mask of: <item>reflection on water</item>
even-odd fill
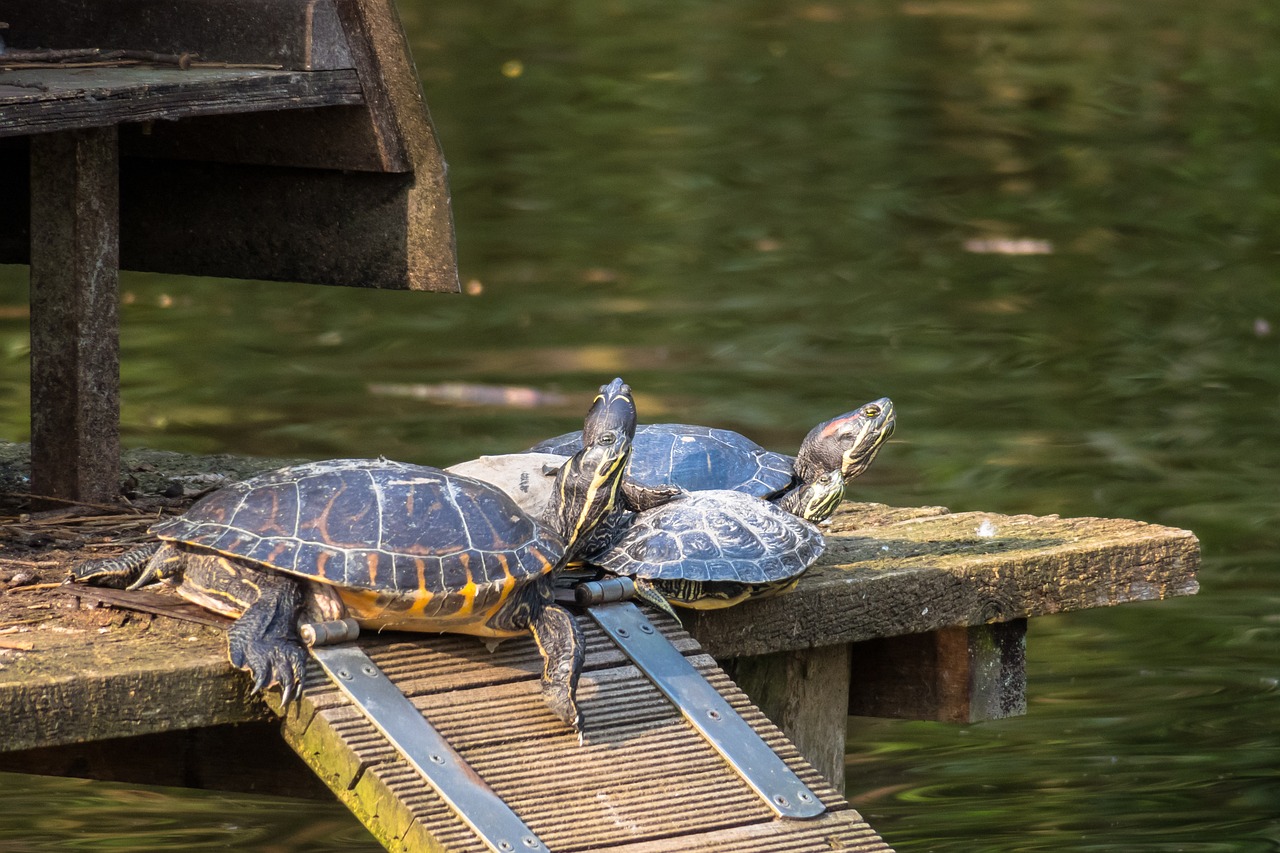
[[[382,847],[341,806],[290,799],[145,787],[0,773],[0,794],[6,807],[0,821],[0,848],[8,853],[62,853],[66,851],[148,851],[152,853],[215,850],[240,850],[270,853],[381,851]]]
[[[400,0],[451,169],[465,297],[124,275],[124,430],[126,442],[174,449],[314,457],[379,454],[435,464],[518,447],[574,427],[594,386],[619,373],[635,386],[643,415],[736,427],[770,447],[793,450],[810,425],[865,400],[891,394],[901,413],[899,433],[855,491],[859,499],[993,511],[1127,516],[1195,529],[1206,547],[1201,594],[1194,599],[1034,621],[1030,641],[1030,715],[969,727],[858,720],[850,723],[850,795],[900,851],[1280,850],[1275,645],[1280,636],[1276,425],[1280,404],[1276,223],[1280,218],[1280,56],[1274,49],[1280,20],[1266,3],[1106,4],[1092,1],[729,4],[438,4]],[[26,435],[25,271],[0,267],[0,435]],[[73,783],[29,810],[87,826],[120,810]],[[151,793],[181,831],[218,832],[219,798]],[[262,834],[321,850],[305,833],[321,814],[350,826],[338,807],[272,805],[278,821]],[[530,388],[550,403],[517,409],[465,396],[372,393],[370,389]],[[5,810],[0,841],[32,830]],[[32,783],[0,780],[5,796]]]

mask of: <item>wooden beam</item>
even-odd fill
[[[201,116],[359,104],[364,103],[359,82],[352,71],[301,73],[252,69],[123,67],[94,69],[90,72],[55,68],[0,72],[0,136],[25,136],[62,130]]]
[[[869,640],[852,645],[853,673],[847,708],[850,715],[968,723],[1026,714],[1026,619],[1012,621],[980,626],[946,628],[930,633]]]
[[[14,49],[55,48],[90,48],[138,50],[166,54],[194,53],[204,60],[278,65],[287,70],[328,70],[351,67],[351,58],[331,0],[89,0],[0,0],[0,20],[10,24],[4,39]]]
[[[31,267],[30,271],[32,488],[33,494],[97,502],[112,502],[118,498],[120,470],[119,429],[118,274],[119,263],[118,200],[118,162],[115,127],[35,136],[31,143]]]
[[[125,268],[170,273],[399,289],[457,281],[452,265],[452,243],[437,247],[445,278],[423,281],[413,266],[414,258],[430,251],[413,227],[404,197],[414,192],[415,175],[292,169],[208,163],[126,159],[122,164],[122,262]]]
[[[404,190],[408,240],[405,256],[408,265],[410,289],[459,292],[454,228],[445,161],[430,117],[413,58],[393,0],[335,0],[338,16],[345,29],[387,170],[410,169],[414,180]]]
[[[768,718],[778,725],[805,758],[840,792],[844,792],[845,747],[850,685],[850,646],[842,645],[737,658],[723,663],[725,670]]]

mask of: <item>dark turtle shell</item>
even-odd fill
[[[738,491],[759,497],[769,497],[786,489],[792,484],[794,473],[794,458],[769,451],[736,432],[705,426],[681,424],[649,424],[637,427],[627,474],[628,479],[645,491],[662,491],[674,487],[689,491],[721,489]],[[569,456],[582,447],[582,431],[575,431],[539,443],[529,450]]]
[[[713,490],[692,492],[636,515],[630,527],[603,553],[590,559],[592,563],[616,574],[662,581],[736,582],[751,585],[770,584],[795,576],[807,569],[825,550],[825,540],[816,526],[774,505],[739,491]]]
[[[409,602],[463,592],[478,606],[492,592],[509,593],[513,587],[549,573],[563,554],[564,542],[556,532],[535,522],[504,493],[490,484],[430,467],[380,460],[334,460],[285,468],[222,488],[197,502],[183,516],[154,525],[152,532],[157,536],[347,589],[386,593]]]

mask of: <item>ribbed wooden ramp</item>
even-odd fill
[[[542,663],[531,640],[510,640],[491,653],[476,639],[450,636],[361,640],[365,650],[483,778],[555,853],[586,850],[643,853],[662,851],[891,851],[840,795],[812,769],[780,731],[760,713],[690,636],[670,623],[659,623],[669,638],[820,797],[829,810],[817,819],[779,820],[591,621],[582,617],[589,652],[578,695],[586,721],[582,742],[547,711],[537,689]],[[485,851],[485,846],[313,663],[302,700],[286,717],[285,734],[289,743],[384,845],[395,851]]]

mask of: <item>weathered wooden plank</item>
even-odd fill
[[[38,137],[31,145],[31,246],[30,250],[32,491],[38,495],[98,502],[114,501],[118,496],[119,448],[118,257],[118,164],[115,128],[70,131]]]
[[[11,48],[90,48],[142,50],[165,54],[195,53],[205,60],[233,63],[270,64],[293,70],[330,70],[351,67],[351,58],[331,0],[0,0],[0,20],[10,24],[4,38]]]
[[[253,69],[206,68],[162,68],[137,66],[113,68],[37,69],[0,72],[0,136],[29,135],[81,128],[199,116],[360,104],[364,102],[359,81],[354,71],[296,72]]]
[[[852,645],[854,665],[847,712],[854,715],[922,719],[967,723],[1019,715],[1026,712],[1026,619],[980,626],[946,628],[928,633],[869,640]]]
[[[1003,516],[978,512],[950,513],[943,509],[905,518],[880,505],[844,503],[828,528],[828,550],[791,594],[717,611],[702,612],[688,621],[692,634],[718,659],[841,644],[874,638],[926,632],[953,626],[971,626],[1088,608],[1194,594],[1200,547],[1192,532],[1122,519]]]
[[[146,617],[147,630],[114,628],[103,634],[83,627],[36,631],[21,635],[32,643],[31,651],[7,657],[0,675],[0,751],[17,750],[264,719],[271,713],[260,700],[249,697],[249,682],[228,664],[223,630]]]

